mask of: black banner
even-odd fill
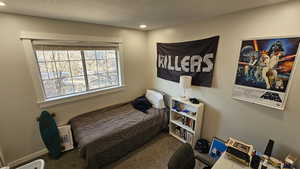
[[[174,43],[157,43],[157,76],[164,79],[176,82],[179,82],[180,75],[188,75],[192,76],[192,85],[203,86],[211,87],[212,83],[213,72],[216,55],[218,46],[219,36],[215,36],[207,39],[193,41]]]

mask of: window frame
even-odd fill
[[[97,37],[93,36],[69,35],[59,34],[43,33],[25,32],[21,32],[20,38],[22,41],[24,47],[26,58],[35,90],[37,100],[36,103],[39,104],[40,108],[45,108],[64,103],[77,101],[78,100],[85,99],[96,96],[110,93],[117,92],[122,90],[126,87],[125,82],[124,75],[123,48],[122,41],[118,38]],[[117,86],[103,88],[91,90],[88,90],[84,92],[77,93],[46,99],[43,86],[43,81],[42,81],[38,64],[35,51],[33,47],[33,40],[40,40],[60,41],[72,41],[87,42],[95,45],[97,43],[101,44],[106,43],[117,43],[118,45],[116,52],[117,52],[117,62],[119,78],[119,85]]]

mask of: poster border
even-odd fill
[[[234,97],[233,95],[233,91],[235,86],[240,86],[242,85],[239,85],[235,84],[237,76],[237,67],[235,67],[235,72],[234,76],[235,76],[233,83],[232,90],[232,98],[238,100],[245,101],[254,104],[256,104],[272,108],[276,109],[281,110],[283,111],[286,107],[286,105],[288,98],[289,93],[292,82],[294,78],[294,76],[298,62],[299,62],[300,52],[300,42],[299,42],[295,61],[293,67],[288,84],[287,89],[285,93],[284,100],[281,107],[278,107],[266,104],[256,102],[252,102],[247,99],[246,99],[239,97]],[[238,48],[236,56],[238,56],[236,62],[234,63],[238,63],[240,55],[241,47],[243,41],[250,40],[260,40],[267,39],[286,38],[300,38],[300,35],[288,35],[286,36],[263,36],[251,38],[252,37],[247,38],[243,38],[239,40],[239,48]],[[257,89],[253,87],[249,87],[250,88],[251,88]],[[243,86],[243,87],[247,87],[249,86]],[[238,64],[237,65],[238,67]]]

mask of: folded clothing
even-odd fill
[[[141,96],[137,98],[133,101],[131,103],[134,108],[145,113],[147,113],[147,110],[153,107],[152,106],[152,105],[145,96]]]

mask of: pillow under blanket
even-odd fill
[[[137,98],[133,101],[131,103],[134,108],[145,113],[147,113],[147,110],[151,108],[152,106],[152,105],[145,96],[141,96]]]

